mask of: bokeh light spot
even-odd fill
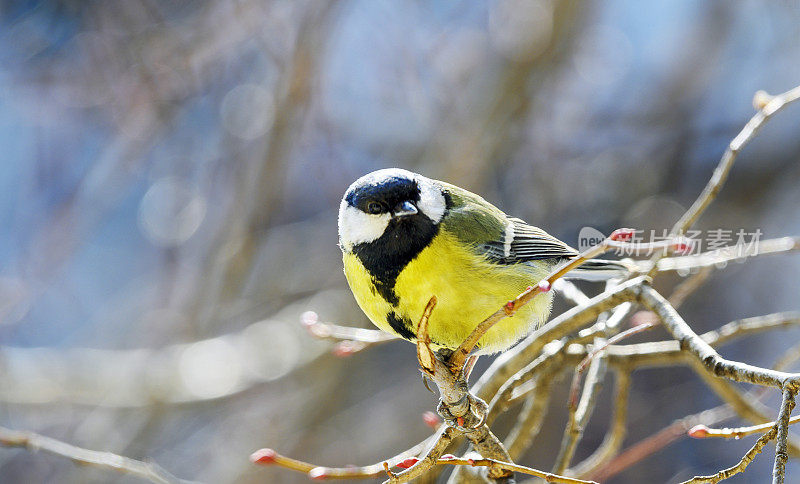
[[[242,360],[235,346],[220,337],[189,345],[180,355],[179,370],[183,382],[190,393],[201,398],[213,398],[223,396],[236,389],[241,382],[242,370]]]
[[[205,216],[206,210],[206,202],[194,185],[186,181],[172,177],[164,177],[154,182],[142,199],[139,209],[139,223],[144,233],[152,243],[161,246],[177,246],[183,244],[196,232]]]
[[[261,137],[268,131],[272,124],[274,113],[274,105],[271,94],[264,88],[258,85],[250,84],[243,84],[234,88],[227,93],[222,101],[221,112],[223,125],[232,135],[245,140],[251,140]]]
[[[239,354],[243,357],[245,369],[258,379],[271,380],[278,378],[292,370],[296,365],[302,350],[296,329],[281,321],[262,321],[247,328],[242,334]]]

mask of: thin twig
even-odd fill
[[[23,448],[35,452],[39,450],[69,459],[78,464],[116,471],[120,473],[133,475],[160,484],[173,484],[181,481],[154,464],[141,461],[122,456],[109,452],[89,450],[29,431],[17,431],[0,426],[0,446]]]
[[[621,453],[595,469],[580,473],[576,467],[576,475],[592,478],[604,482],[636,463],[651,455],[678,440],[686,437],[688,429],[700,422],[718,422],[733,417],[735,414],[729,405],[721,405],[677,420],[654,434],[625,449]]]
[[[635,278],[600,294],[592,298],[589,304],[581,306],[576,306],[556,317],[532,333],[516,346],[497,357],[487,370],[478,380],[474,386],[474,392],[478,396],[485,399],[492,399],[505,384],[510,377],[518,372],[538,356],[546,344],[579,330],[602,313],[621,304],[638,298],[639,288],[643,278]]]
[[[389,474],[389,479],[383,482],[383,484],[393,483],[405,483],[423,475],[436,464],[447,448],[458,433],[454,427],[443,425],[436,435],[436,439],[422,458],[411,467],[397,474]]]
[[[306,311],[300,316],[301,323],[314,338],[332,340],[337,342],[332,351],[337,356],[349,356],[373,346],[398,339],[397,337],[384,331],[352,327],[319,321],[317,313],[310,311]]]
[[[649,322],[644,324],[640,324],[615,335],[607,340],[601,342],[593,347],[592,349],[576,368],[576,372],[579,374],[583,372],[596,356],[604,351],[608,347],[632,336],[654,328],[657,324]]]
[[[311,335],[317,338],[324,339],[358,341],[366,343],[378,343],[397,339],[397,337],[383,331],[377,330],[360,328],[319,321],[318,315],[312,311],[305,311],[300,318],[301,322]]]
[[[703,284],[707,281],[713,271],[712,266],[706,266],[690,276],[679,285],[675,289],[668,299],[670,303],[676,309],[680,307],[688,296],[692,294]]]
[[[777,428],[773,427],[770,431],[763,435],[747,452],[736,465],[722,470],[715,474],[710,476],[697,476],[680,484],[692,484],[717,483],[739,473],[743,472],[752,461],[762,450],[765,445],[774,438],[777,432]]]
[[[602,387],[607,367],[607,361],[602,356],[592,360],[586,379],[580,401],[576,402],[576,397],[569,397],[569,418],[562,437],[561,446],[552,471],[557,474],[562,474],[569,465],[574,455],[592,411],[595,407],[597,395]]]
[[[428,332],[428,324],[429,318],[437,302],[436,296],[432,296],[428,302],[424,310],[417,328],[417,340],[416,345],[418,362],[423,373],[430,376],[433,375],[435,368],[433,352],[430,347],[430,338]]]
[[[708,206],[716,197],[724,184],[738,154],[741,150],[758,132],[764,123],[786,106],[800,98],[800,85],[786,92],[775,96],[756,113],[747,123],[738,135],[731,141],[706,186],[692,205],[676,223],[671,230],[671,235],[674,236],[686,232],[702,214]]]
[[[700,377],[718,396],[732,407],[740,417],[749,421],[754,424],[758,424],[770,421],[770,415],[773,411],[755,399],[752,393],[745,394],[740,388],[726,379],[720,378],[709,372],[703,363],[692,357],[690,363]],[[791,454],[800,457],[800,444],[790,441],[789,446]]]
[[[249,458],[253,463],[267,466],[271,465],[307,474],[311,477],[319,480],[326,479],[362,479],[380,477],[385,473],[385,465],[396,467],[402,464],[410,458],[414,458],[424,450],[428,443],[439,439],[444,429],[439,430],[425,440],[397,455],[378,463],[364,466],[332,467],[321,466],[284,456],[271,449],[261,449],[253,453]]]
[[[587,304],[590,298],[573,283],[566,279],[559,279],[553,283],[553,289],[559,294],[567,300],[570,301],[576,305],[582,305]]]
[[[590,481],[563,476],[538,470],[533,468],[493,459],[446,458],[438,460],[437,464],[461,466],[484,467],[491,469],[502,469],[521,473],[534,476],[544,480],[546,482],[564,484],[598,484],[594,481]]]
[[[541,375],[537,378],[535,390],[530,394],[519,414],[515,425],[509,433],[505,441],[505,445],[513,461],[518,459],[531,443],[540,430],[547,409],[547,405],[550,400],[553,374]]]
[[[707,184],[692,205],[674,225],[670,232],[670,237],[685,233],[694,223],[716,197],[725,182],[737,156],[741,150],[758,132],[764,123],[784,107],[800,98],[800,85],[788,91],[773,97],[768,103],[764,104],[759,103],[760,109],[746,124],[734,139],[730,142]],[[652,278],[657,270],[658,262],[664,255],[658,253],[651,259],[654,263],[652,268],[647,275]],[[764,98],[760,90],[757,96]]]
[[[795,385],[787,384],[783,389],[781,406],[779,414],[775,424],[777,430],[776,437],[776,455],[773,470],[773,484],[784,484],[785,478],[785,469],[788,458],[788,429],[791,412],[795,406],[795,400],[797,389]]]
[[[777,424],[773,421],[762,424],[743,427],[727,428],[709,428],[704,424],[700,424],[689,430],[689,436],[696,438],[728,438],[739,439],[743,437],[758,433],[764,433]],[[791,425],[800,422],[800,414],[789,419],[788,424]]]
[[[638,261],[637,265],[642,269],[655,267],[659,272],[670,271],[690,270],[700,268],[725,267],[728,262],[743,261],[750,258],[784,254],[800,250],[800,237],[782,237],[780,238],[763,240],[749,247],[743,247],[736,245],[698,254],[693,255],[666,257],[660,260],[654,265],[649,265],[653,262]]]
[[[795,382],[800,380],[800,374],[787,373],[754,366],[722,358],[711,346],[698,336],[667,301],[650,286],[643,285],[640,295],[641,303],[658,315],[666,329],[679,341],[682,349],[687,350],[702,362],[707,369],[715,375],[724,377],[735,381],[739,381],[782,388],[786,382]]]
[[[617,368],[615,372],[616,384],[613,421],[600,446],[587,458],[566,471],[566,474],[581,477],[587,477],[590,473],[610,460],[619,451],[625,438],[628,401],[631,383],[630,370]]]

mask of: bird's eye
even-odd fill
[[[380,214],[383,210],[382,206],[379,202],[372,201],[367,204],[367,211],[371,214]]]

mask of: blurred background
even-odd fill
[[[250,465],[247,455],[262,446],[321,465],[368,464],[391,456],[429,435],[420,415],[437,403],[420,382],[412,344],[395,341],[343,359],[332,356],[330,343],[313,340],[298,322],[300,313],[313,309],[326,321],[370,328],[346,287],[337,243],[336,214],[341,195],[355,178],[377,168],[399,166],[465,187],[575,246],[581,227],[668,229],[701,190],[728,143],[754,112],[751,99],[759,88],[775,94],[800,84],[800,8],[794,1],[578,1],[510,0],[464,2],[368,0],[113,2],[64,0],[2,2],[0,15],[0,426],[32,430],[79,445],[155,462],[180,478],[212,482],[306,482],[305,475]],[[724,191],[697,227],[761,230],[764,238],[800,234],[800,109],[792,107],[772,120],[741,155]],[[799,308],[798,256],[780,256],[729,266],[687,301],[680,311],[699,333],[734,319]],[[720,403],[689,370],[682,367],[636,372],[630,406],[628,446],[681,417]],[[673,482],[734,464],[755,439],[726,442],[681,440],[614,477],[609,483]],[[60,457],[0,448],[1,482],[140,482],[133,478],[75,465]],[[522,463],[550,469],[564,428],[567,379],[559,383],[542,433]],[[724,347],[723,355],[767,366],[800,336],[796,330],[753,338]],[[607,427],[612,386],[608,383],[576,457],[585,457],[599,444]],[[745,474],[730,482],[762,482],[768,477],[774,454],[770,446]],[[666,276],[656,282],[667,293],[680,277]]]

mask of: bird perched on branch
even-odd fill
[[[348,188],[340,205],[338,220],[340,247],[343,253],[344,271],[357,303],[376,326],[410,341],[416,341],[416,327],[430,298],[435,295],[438,302],[428,322],[428,332],[434,349],[456,349],[479,323],[527,288],[544,278],[557,265],[579,254],[576,250],[538,228],[509,216],[479,196],[456,186],[401,169],[392,168],[375,171],[358,179]],[[496,324],[478,342],[479,353],[485,354],[505,350],[547,320],[552,302],[552,292],[540,295],[513,315]],[[615,261],[590,260],[569,274],[585,279],[605,279],[623,275],[628,271],[624,265]]]

